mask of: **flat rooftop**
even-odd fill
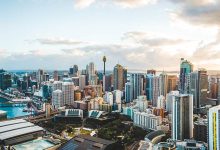
[[[17,120],[13,120],[0,122],[0,141],[6,140],[11,138],[27,134],[30,134],[35,132],[44,131],[44,129],[31,123],[26,121],[27,120],[19,119],[15,119]]]
[[[0,114],[4,114],[8,112],[0,110]]]
[[[22,119],[15,119],[17,120],[13,120],[0,122],[0,127],[1,127],[14,124],[18,124],[24,122],[28,122]]]

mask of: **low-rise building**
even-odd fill
[[[12,145],[30,140],[35,139],[43,135],[44,133],[44,129],[31,123],[26,121],[26,120],[21,119],[18,119],[14,120],[4,121],[0,122],[0,146]]]

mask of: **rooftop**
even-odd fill
[[[58,149],[61,150],[70,150],[68,149],[76,150],[89,149],[94,150],[98,149],[96,150],[101,150],[105,149],[108,145],[115,143],[114,142],[107,140],[106,140],[99,138],[86,135],[79,135],[70,140],[65,144]]]
[[[16,124],[24,122],[28,122],[22,119],[15,119],[17,120],[13,120],[0,122],[0,127],[9,125]]]
[[[6,114],[8,112],[0,110],[0,114]]]
[[[40,131],[43,131],[44,129],[31,123],[26,121],[27,120],[19,119],[15,119],[17,120],[12,120],[0,122],[0,141],[1,141],[12,138],[17,136],[26,135],[24,134],[29,134]]]

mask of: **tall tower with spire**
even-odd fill
[[[106,60],[106,56],[103,56],[103,62],[104,66],[103,75],[103,92],[105,92],[105,66]]]

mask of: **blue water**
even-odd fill
[[[6,111],[7,113],[7,118],[13,118],[23,116],[30,114],[31,113],[25,112],[23,112],[23,108],[24,110],[25,106],[15,106],[17,107],[10,106],[6,107],[0,106],[0,110]],[[4,99],[0,98],[0,103],[5,101],[4,100]]]
[[[16,145],[12,146],[17,150],[43,150],[53,146],[55,145],[50,142],[46,140],[42,139],[40,140],[36,140],[30,141]]]
[[[6,111],[7,113],[7,118],[13,118],[23,116],[30,114],[31,113],[26,112],[23,112],[23,108],[26,108],[23,106],[16,107],[18,106],[14,107],[0,107],[0,110]]]

